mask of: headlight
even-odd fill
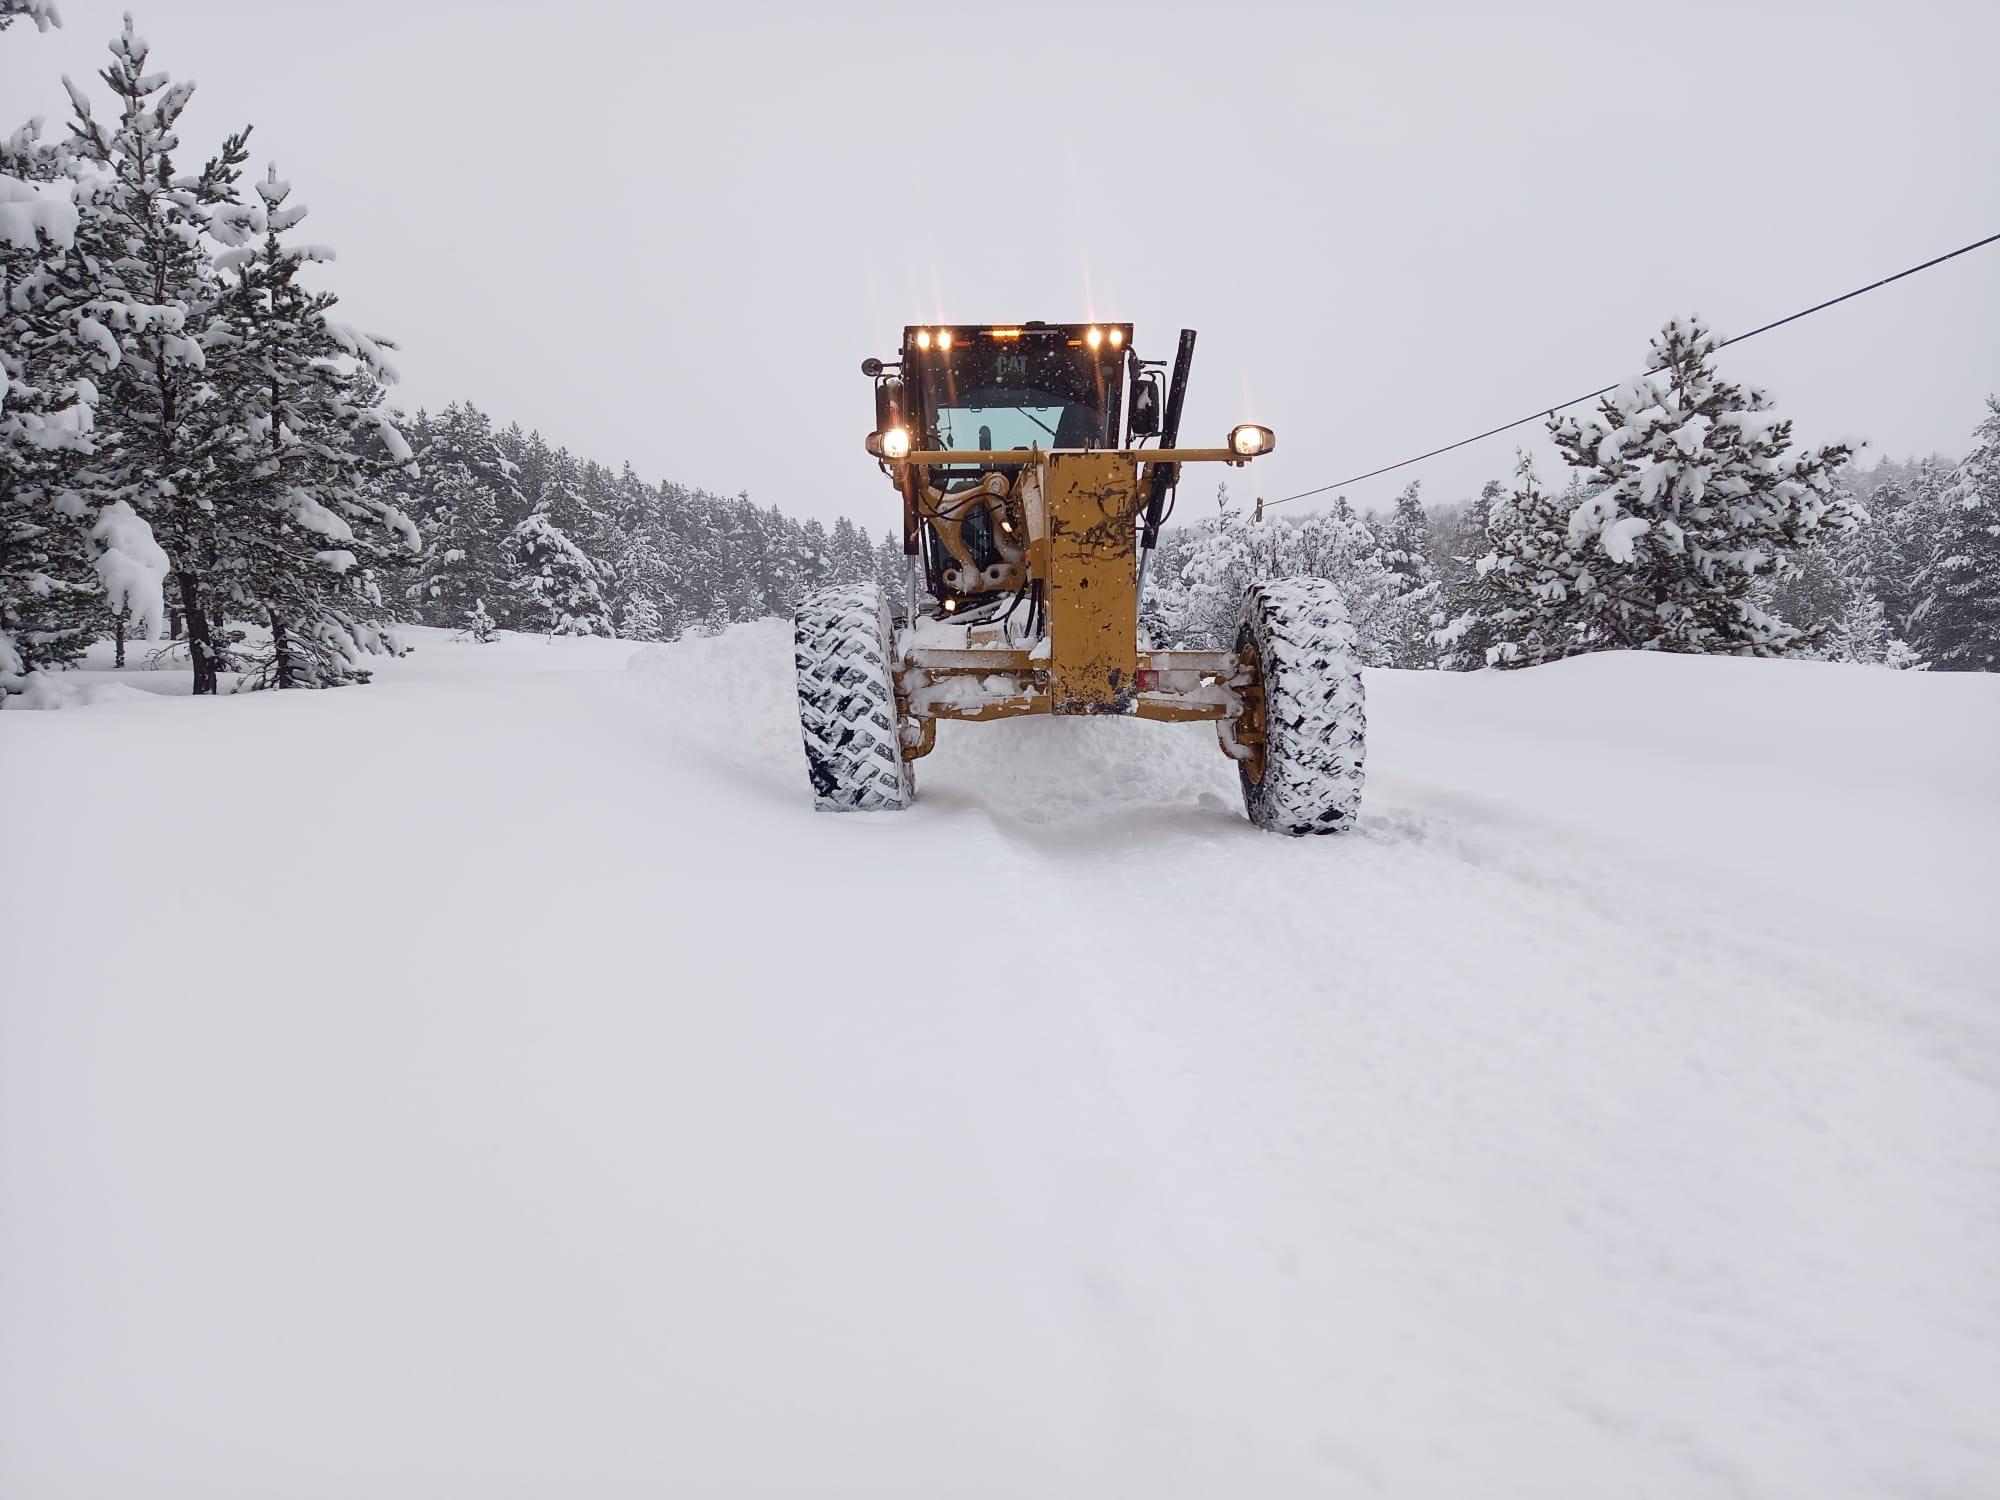
[[[905,458],[910,450],[910,439],[908,430],[899,426],[868,433],[864,446],[871,455],[884,459],[897,460]]]
[[[1086,334],[1086,342],[1091,349],[1095,350],[1101,345],[1103,338],[1103,332],[1098,327],[1090,327]]]
[[[1273,451],[1275,439],[1271,429],[1255,424],[1242,424],[1233,428],[1229,436],[1229,447],[1236,455],[1253,456]]]
[[[949,350],[953,343],[953,334],[948,330],[941,330],[936,337],[937,345],[940,350]]]
[[[919,349],[927,349],[931,346],[932,338],[928,329],[920,329],[915,337]]]

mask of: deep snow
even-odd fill
[[[517,639],[480,647],[434,632],[366,689],[187,701],[100,687],[70,712],[0,714],[0,1494],[11,1500],[370,1496],[1968,1496],[2000,1492],[2000,981],[1992,907],[2000,845],[2000,680],[1768,662],[1613,656],[1505,675],[1370,673],[1371,773],[1362,829],[1345,839],[1290,841],[1252,831],[1206,727],[1068,721],[944,727],[907,815],[812,814],[792,717],[786,632],[772,623],[661,649]]]

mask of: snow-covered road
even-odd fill
[[[1207,728],[1076,720],[945,726],[910,814],[836,819],[809,811],[782,625],[655,649],[517,639],[478,648],[433,632],[367,689],[196,702],[121,696],[74,712],[0,714],[0,1493],[9,1499],[607,1497],[1983,1496],[2000,1489],[2000,1017],[1999,680],[1736,660],[1599,657],[1513,675],[1370,674],[1371,768],[1364,824],[1352,837],[1293,842],[1252,831]]]

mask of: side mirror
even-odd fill
[[[1135,438],[1157,436],[1161,430],[1161,397],[1158,375],[1147,374],[1139,377],[1134,383],[1131,397],[1129,417],[1129,435]]]
[[[903,412],[903,386],[901,380],[885,379],[878,382],[875,388],[875,429],[879,432],[904,425]]]

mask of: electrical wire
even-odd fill
[[[1539,409],[1528,415],[1393,464],[1273,500],[1260,502],[1267,508],[1324,493],[1410,466],[1529,423],[1553,417],[1553,413],[1616,391],[1623,381]],[[1718,342],[1717,349],[1734,345],[1928,269],[1969,252],[2000,241],[2000,234],[1994,234],[1836,297]],[[1663,366],[1645,370],[1646,375],[1661,373]]]

